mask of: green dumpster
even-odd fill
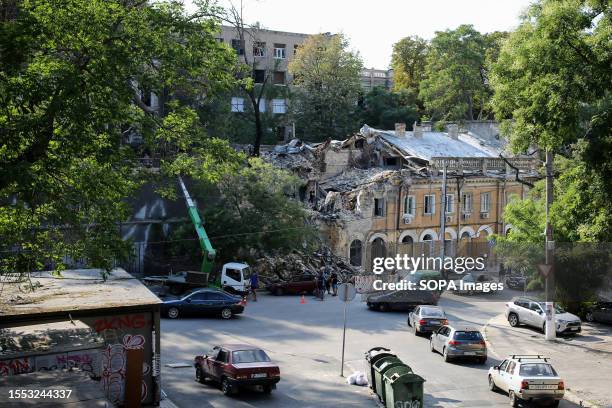
[[[374,347],[365,353],[366,367],[366,374],[369,386],[375,392],[374,373],[374,369],[373,364],[381,358],[390,356],[395,357],[397,355],[390,353],[389,349],[382,347]]]
[[[425,381],[422,377],[412,372],[412,370],[406,365],[394,367],[385,371],[383,375],[384,401],[386,408],[423,408],[423,384]]]
[[[374,371],[373,386],[373,390],[384,404],[384,383],[383,376],[386,371],[394,367],[399,366],[405,366],[405,364],[401,362],[401,360],[395,356],[387,356],[377,360],[373,365]]]

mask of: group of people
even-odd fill
[[[333,296],[337,296],[338,282],[338,277],[336,272],[330,272],[328,267],[321,267],[320,271],[315,278],[316,284],[316,291],[315,295],[321,300],[324,300],[325,292]]]

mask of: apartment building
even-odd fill
[[[363,89],[366,93],[370,91],[376,87],[382,87],[389,90],[392,88],[393,82],[393,70],[387,70],[371,68],[366,68],[361,71],[360,77],[360,81]]]

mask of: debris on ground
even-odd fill
[[[361,371],[356,371],[347,378],[347,383],[351,385],[366,386],[368,385],[368,381],[364,373],[360,372]]]

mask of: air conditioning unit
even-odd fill
[[[450,216],[446,216],[446,218],[445,222],[447,223],[451,223],[452,221],[452,217]]]
[[[404,224],[411,224],[414,218],[413,216],[406,214],[403,217]]]
[[[489,218],[489,213],[487,212],[481,212],[480,214],[480,218],[483,219],[485,219]]]
[[[471,214],[469,213],[463,213],[462,215],[462,219],[465,220],[469,219],[471,216]]]

